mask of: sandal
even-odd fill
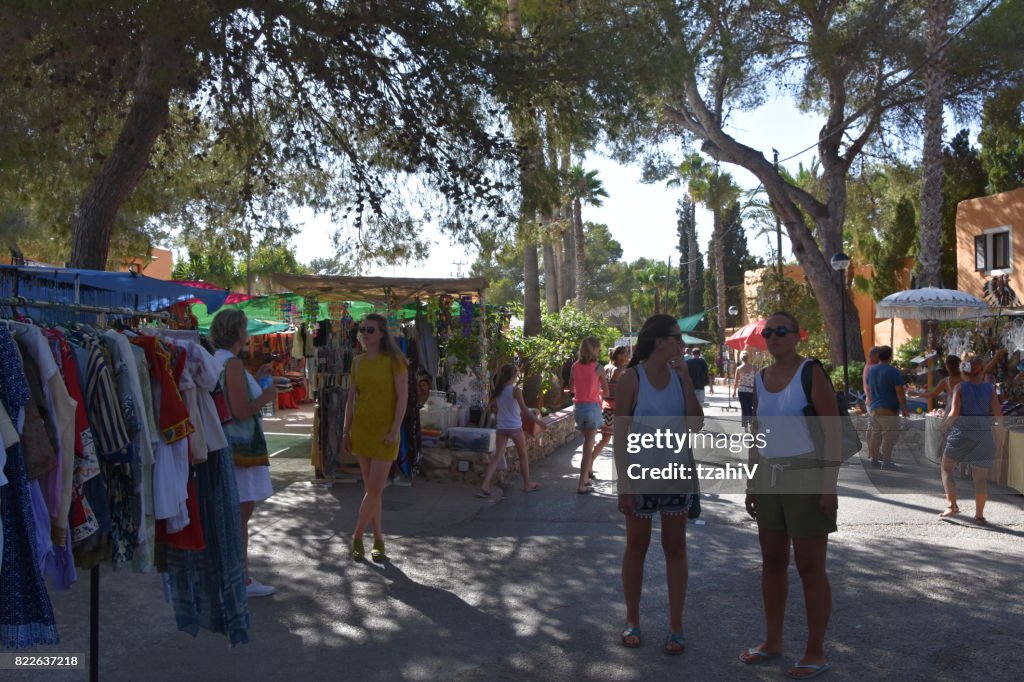
[[[810,664],[801,664],[797,663],[787,671],[787,677],[800,680],[815,678],[828,672],[831,668],[830,663],[824,663],[820,665]],[[804,675],[801,671],[810,671]]]
[[[622,634],[621,639],[622,645],[628,648],[638,648],[641,643],[641,632],[639,627],[627,624]],[[630,637],[636,639],[635,643],[627,641]]]
[[[743,651],[739,656],[740,661],[749,665],[763,663],[781,657],[781,652],[766,652],[752,647]]]
[[[981,526],[986,526],[987,522],[985,518],[983,517],[975,517],[974,522],[976,525]]]
[[[373,545],[371,551],[371,560],[377,563],[383,563],[387,558],[385,552],[384,540],[376,540]]]
[[[365,551],[362,538],[352,539],[351,550],[351,558],[355,561],[363,561],[365,558]]]
[[[944,511],[940,513],[939,518],[947,518],[959,514],[960,510],[956,504],[949,504]]]
[[[686,646],[686,640],[683,632],[670,632],[666,637],[664,644],[664,653],[668,655],[680,655],[684,653]],[[670,647],[675,644],[678,648]]]

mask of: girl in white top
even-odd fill
[[[781,655],[791,545],[802,584],[809,630],[803,656],[787,671],[790,678],[814,677],[830,669],[823,651],[824,638],[831,613],[831,591],[826,568],[828,534],[834,531],[837,507],[836,482],[839,466],[822,466],[819,489],[800,494],[767,494],[748,486],[745,504],[748,514],[757,520],[762,559],[762,591],[767,635],[761,643],[742,652],[739,659],[746,664],[759,664]],[[778,312],[767,319],[762,335],[775,362],[756,377],[755,431],[767,440],[765,448],[750,448],[750,465],[758,465],[756,478],[762,482],[766,464],[772,469],[785,457],[814,458],[815,447],[803,414],[807,401],[800,375],[806,362],[796,351],[800,328],[796,319],[789,313]],[[813,367],[811,396],[816,413],[821,417],[838,417],[838,406],[832,384],[819,365]],[[836,429],[825,429],[825,454],[838,452],[839,436]]]
[[[518,387],[519,372],[513,364],[505,364],[500,369],[494,381],[495,386],[487,409],[497,408],[496,439],[496,448],[481,485],[478,497],[488,498],[492,496],[490,488],[491,481],[504,457],[505,448],[509,439],[514,443],[518,454],[524,492],[532,492],[538,490],[541,485],[530,481],[529,461],[523,426],[524,418],[534,422],[543,430],[547,426],[527,409],[522,392]]]

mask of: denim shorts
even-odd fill
[[[600,403],[593,403],[586,402],[575,404],[575,422],[577,430],[597,430],[603,423],[602,411]]]

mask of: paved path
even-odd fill
[[[294,435],[271,436],[276,496],[259,507],[253,521],[252,562],[254,575],[278,588],[278,595],[251,602],[250,644],[229,649],[225,637],[202,631],[197,639],[176,631],[157,576],[103,572],[101,680],[526,680],[781,679],[788,660],[800,654],[804,618],[795,570],[787,616],[786,660],[755,668],[741,665],[735,655],[762,635],[756,531],[738,496],[705,496],[703,522],[689,527],[690,582],[686,614],[689,646],[683,657],[663,656],[660,645],[666,629],[664,565],[657,542],[651,544],[643,603],[645,644],[638,650],[626,650],[617,643],[623,619],[619,574],[623,527],[607,482],[589,497],[574,494],[578,448],[568,445],[535,468],[543,490],[526,495],[513,486],[502,500],[476,500],[472,486],[421,481],[385,490],[385,519],[391,564],[351,563],[346,548],[361,492],[360,485],[311,486],[303,418],[290,411],[267,431]],[[943,503],[937,487],[912,494],[878,496],[856,483],[859,467],[851,467],[829,556],[836,608],[827,644],[836,679],[878,678],[912,680],[1018,679],[1024,623],[1024,498],[1003,494],[995,497],[985,515],[997,526],[990,529],[955,526],[935,519]],[[52,651],[87,652],[87,575],[70,593],[53,596],[64,643]],[[82,672],[4,675],[4,680],[84,680]],[[612,462],[609,456],[598,459],[597,472],[606,479]],[[711,396],[709,414],[722,414],[719,396]]]

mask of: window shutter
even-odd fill
[[[975,254],[975,271],[983,271],[987,270],[986,235],[977,235],[974,240]]]

